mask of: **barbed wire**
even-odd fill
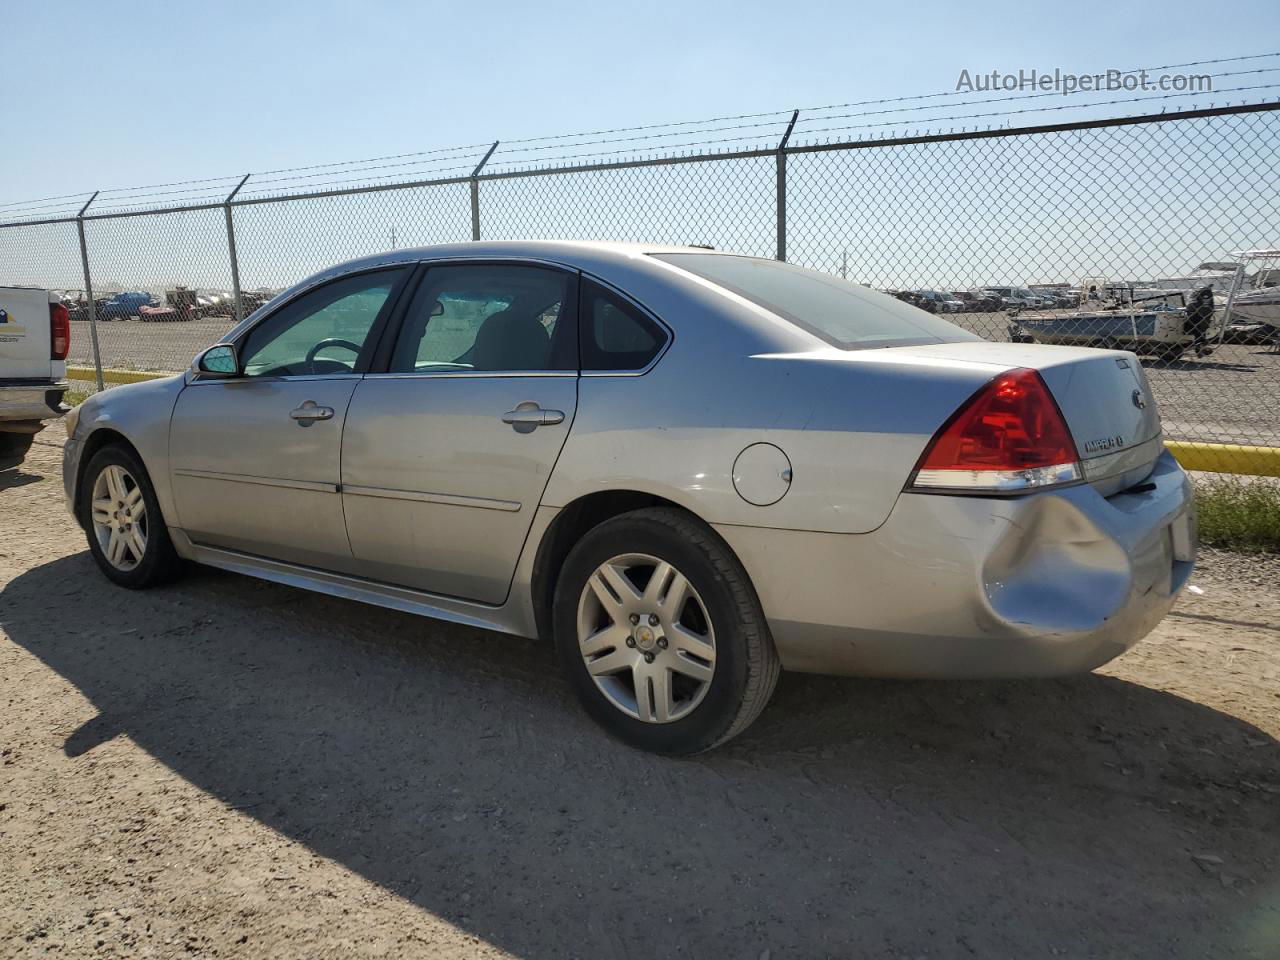
[[[541,137],[504,140],[506,144],[524,143],[555,139],[568,139],[584,136],[592,136],[682,126],[791,114],[793,109],[787,109],[755,113],[723,116],[698,120],[672,122],[623,127]],[[900,97],[876,99],[798,108],[801,113],[913,101],[932,98],[965,96],[970,92],[954,90]],[[1148,71],[1163,70],[1186,66],[1195,66],[1274,57],[1280,57],[1280,51],[1245,56],[1167,65],[1135,68],[1118,72],[1123,76]],[[1025,94],[1024,99],[1040,95],[1038,94]]]
[[[1071,104],[1048,108],[1019,111],[1006,111],[927,118],[921,122],[930,124],[952,120],[971,119],[1072,109],[1080,109],[1092,106],[1104,106],[1153,100],[1166,100],[1184,96],[1200,96],[1199,92],[1191,95],[1185,93],[1118,99],[1085,104]],[[707,147],[753,139],[749,134],[741,136],[674,144],[664,144],[653,149],[672,150],[697,147]],[[570,154],[546,159],[550,162],[602,157],[637,152],[630,148],[611,151],[595,151],[584,154]],[[899,121],[855,125],[840,125],[835,127],[806,131],[807,134],[814,134],[859,129],[902,126]],[[1255,86],[1245,86],[1230,89],[1221,92],[1236,92],[1264,88],[1280,88],[1280,83]]]
[[[1065,104],[1054,107],[1044,107],[971,114],[953,115],[943,117],[925,118],[920,122],[928,124],[940,123],[953,120],[982,119],[994,117],[1006,117],[1030,113],[1044,113],[1075,109],[1159,100],[1167,100],[1190,96],[1206,96],[1203,92],[1157,94],[1148,96],[1116,99],[1085,104]],[[804,131],[807,134],[822,133],[890,126],[901,126],[901,121],[888,121],[882,123],[843,125],[815,130]],[[1267,89],[1280,89],[1280,82],[1266,84],[1243,86],[1225,89],[1214,93],[1228,93]]]
[[[934,104],[904,108],[897,108],[837,115],[801,116],[797,118],[797,125],[841,119],[912,112],[922,110],[938,109]],[[566,146],[575,147],[644,141],[683,135],[684,131],[673,131],[668,133],[654,134],[632,137],[611,138],[578,142]],[[791,115],[789,111],[775,120],[702,129],[699,134],[725,132],[735,130],[785,126]],[[1057,91],[1006,97],[998,97],[967,101],[965,105],[1015,101],[1063,95]],[[561,145],[549,145],[541,147],[524,147],[509,151],[507,144],[529,141],[506,141],[500,146],[499,155],[526,154],[562,149]],[[1233,76],[1280,71],[1280,66],[1225,73],[1218,76]],[[1119,101],[1103,101],[1080,104],[1070,104],[1074,108],[1103,105]],[[1033,110],[1006,111],[1011,114],[1046,111],[1059,108],[1046,107]],[[1203,95],[1211,91],[1188,91],[1171,95]],[[805,108],[797,112],[813,111],[832,108]],[[728,139],[750,139],[748,136]]]
[[[760,139],[765,130],[789,123],[793,110],[775,110],[700,119],[618,127],[582,132],[505,140],[493,161],[495,167],[524,163],[555,163],[588,158],[722,145]],[[481,143],[367,158],[271,169],[251,174],[247,194],[260,195],[265,184],[292,184],[308,188],[387,180],[391,175],[366,176],[372,171],[398,169],[405,173],[446,173],[467,168],[459,164],[427,170],[430,165],[467,156],[473,158],[491,144]],[[812,124],[992,103],[1013,103],[1065,95],[1060,91],[1042,91],[976,99],[960,99],[946,105],[919,101],[969,97],[974,91],[953,90],[899,97],[864,100],[800,108],[797,135],[807,138],[817,134],[900,126],[907,120],[892,120],[881,123],[845,124],[814,128]],[[99,190],[97,203],[111,209],[148,199],[171,198],[162,202],[176,205],[220,197],[209,189],[170,189],[215,184],[226,185],[222,196],[244,176],[239,174]],[[1134,97],[922,118],[917,123],[928,124],[1084,109],[1131,103],[1269,89],[1277,85],[1269,83],[1210,91],[1180,91]],[[92,194],[89,190],[30,200],[0,202],[3,217],[18,219],[49,216],[48,211],[78,206]],[[1230,57],[1216,58],[1114,71],[1121,76],[1192,67],[1212,66],[1280,57],[1280,51]],[[1231,77],[1280,71],[1280,67],[1262,67],[1246,70],[1223,71],[1210,77]],[[637,145],[616,150],[564,153],[557,151],[625,143]],[[737,136],[708,139],[706,135],[739,130],[758,131]],[[828,111],[866,106],[879,109],[832,115]],[[341,172],[347,178],[310,183],[305,182]],[[681,136],[701,138],[680,143],[667,142]],[[288,186],[271,189],[269,193],[286,191]]]

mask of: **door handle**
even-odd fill
[[[515,409],[502,414],[502,422],[512,425],[519,432],[529,432],[539,426],[559,424],[565,419],[565,415],[562,411],[542,408],[531,402],[520,403]]]
[[[307,427],[316,421],[333,419],[334,413],[334,408],[318,405],[312,400],[308,400],[290,412],[290,417],[298,422],[298,426]]]

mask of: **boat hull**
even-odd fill
[[[1019,331],[1037,342],[1062,345],[1085,346],[1106,345],[1138,350],[1146,346],[1178,346],[1191,344],[1193,338],[1184,331],[1185,313],[1180,310],[1157,311],[1130,312],[1104,311],[1049,315],[1020,315],[1011,328],[1015,335]]]
[[[1245,319],[1267,324],[1276,327],[1280,327],[1280,296],[1270,294],[1262,297],[1251,297],[1247,295],[1238,297],[1232,307],[1232,319]]]

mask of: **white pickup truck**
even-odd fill
[[[61,417],[66,411],[61,399],[67,389],[66,360],[70,344],[70,317],[67,309],[55,296],[43,289],[19,287],[0,287],[0,469],[19,464],[46,420]]]

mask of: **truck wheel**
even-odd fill
[[[620,515],[591,529],[568,555],[557,582],[553,610],[555,641],[562,667],[586,711],[608,731],[632,746],[664,754],[687,755],[707,750],[737,735],[756,719],[771,696],[781,668],[759,601],[740,562],[712,530],[679,510],[653,507]]]
[[[87,465],[78,494],[78,514],[83,520],[91,553],[102,572],[115,583],[133,589],[143,589],[173,580],[182,572],[182,562],[174,550],[151,482],[143,464],[127,447],[110,444],[97,452]]]
[[[23,460],[33,444],[34,434],[0,432],[0,469],[5,469],[19,465]]]

